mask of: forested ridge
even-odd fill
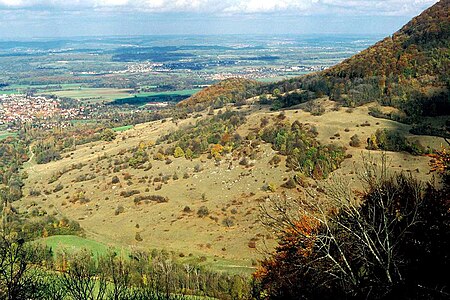
[[[407,118],[393,117],[397,120],[411,122],[417,121],[422,116],[450,115],[450,100],[449,96],[450,76],[450,29],[449,0],[441,0],[405,25],[399,31],[337,65],[318,73],[311,74],[267,85],[262,88],[263,93],[269,93],[279,98],[276,107],[287,107],[324,96],[350,107],[361,105],[369,102],[376,101],[382,105],[394,106],[404,112]],[[283,97],[279,95],[300,89],[299,97],[288,96]]]
[[[257,95],[262,84],[256,81],[239,78],[230,78],[232,79],[227,79],[204,89],[205,90],[200,91],[189,98],[179,103],[179,107],[194,106],[197,104],[203,104],[220,106],[229,103],[233,103],[241,101],[251,97]]]

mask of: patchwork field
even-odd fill
[[[90,103],[103,102],[109,102],[119,98],[129,97],[132,90],[128,89],[101,88],[88,88],[78,87],[76,88],[58,91],[53,91],[50,93],[60,97],[64,97],[78,99],[82,101],[86,101]]]

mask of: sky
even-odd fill
[[[224,0],[0,0],[0,38],[5,39],[47,37],[93,36],[118,35],[143,35],[196,34],[200,35],[221,34],[337,34],[360,35],[390,35],[412,18],[428,7],[434,4],[438,0]]]

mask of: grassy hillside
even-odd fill
[[[412,142],[419,140],[423,146],[438,148],[444,140],[432,137],[420,137],[408,134],[410,126],[368,116],[368,106],[362,106],[349,113],[343,108],[335,111],[333,102],[327,101],[324,115],[316,116],[301,110],[290,110],[281,114],[256,105],[232,108],[230,112],[215,110],[212,117],[207,112],[191,114],[186,119],[174,121],[166,120],[137,125],[125,131],[118,132],[115,141],[99,141],[78,146],[62,155],[62,159],[44,164],[27,163],[23,199],[15,203],[22,212],[36,210],[43,215],[64,216],[81,224],[87,238],[106,245],[139,249],[165,249],[187,259],[204,257],[204,263],[221,269],[248,270],[260,256],[260,251],[273,246],[274,237],[262,227],[258,220],[260,204],[272,197],[284,194],[295,199],[302,194],[301,185],[314,186],[320,191],[319,183],[332,171],[354,185],[356,181],[355,169],[361,164],[361,153],[368,154],[366,140],[385,128],[398,132]],[[388,152],[394,170],[407,170],[423,179],[429,179],[431,175],[427,174],[429,158],[406,153]],[[196,141],[208,141],[212,144],[196,148]],[[356,135],[361,143],[349,146]],[[346,148],[344,161],[340,151],[341,147]],[[83,244],[76,237],[73,245]],[[53,237],[57,242],[66,237]],[[376,156],[381,151],[370,151]],[[192,157],[186,154],[192,150]],[[335,160],[329,159],[336,154]]]
[[[97,256],[105,255],[109,248],[107,245],[88,239],[77,236],[71,235],[57,235],[44,238],[37,240],[37,242],[42,243],[47,246],[51,248],[56,253],[60,253],[61,251],[74,252],[78,251],[81,249],[85,249]]]

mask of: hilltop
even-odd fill
[[[265,88],[266,92],[272,93],[276,89],[282,93],[299,89],[315,93],[315,97],[327,94],[332,99],[352,107],[377,100],[382,105],[393,106],[407,115],[409,119],[402,118],[400,113],[394,117],[403,121],[417,121],[420,116],[434,116],[450,114],[449,88],[450,84],[450,27],[449,0],[441,0],[405,25],[399,31],[337,65],[321,72],[272,84]],[[291,105],[285,101],[284,106]]]
[[[198,104],[205,105],[214,105],[218,107],[228,103],[233,103],[241,101],[254,96],[258,94],[258,89],[262,84],[256,81],[238,78],[231,78],[219,82],[202,90],[185,100],[178,103],[178,107],[194,106]]]

